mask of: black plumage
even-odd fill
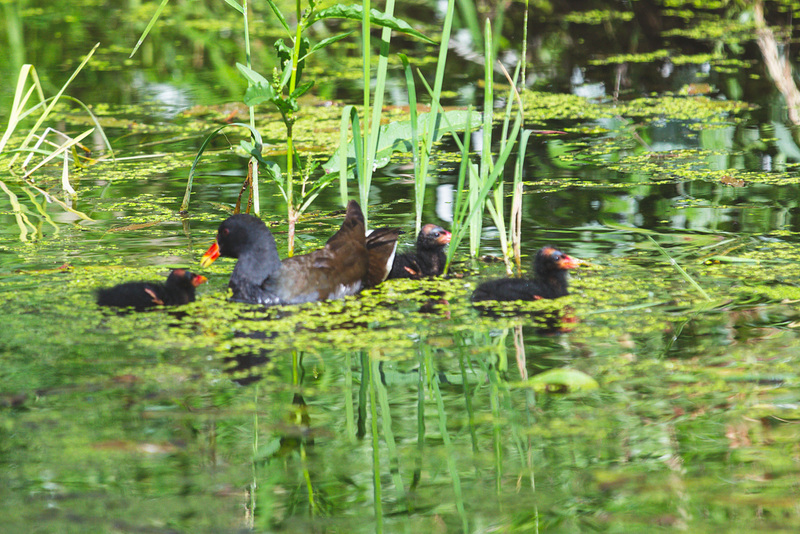
[[[156,282],[128,282],[108,288],[98,289],[97,294],[97,304],[101,306],[124,307],[132,307],[139,310],[161,305],[172,306],[186,304],[195,300],[195,288],[205,282],[206,278],[184,269],[176,269],[171,271],[164,283]]]
[[[534,278],[505,278],[484,282],[477,287],[472,296],[473,301],[495,300],[500,301],[552,299],[568,295],[568,288],[567,271],[578,266],[578,261],[551,246],[545,246],[538,251],[534,260]]]
[[[451,233],[434,224],[425,224],[418,235],[415,251],[396,255],[388,278],[408,278],[417,279],[425,277],[442,275],[447,258],[444,249],[451,239]]]

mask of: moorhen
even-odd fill
[[[160,305],[170,306],[186,304],[195,301],[195,287],[207,281],[206,277],[195,274],[185,269],[174,269],[169,274],[165,283],[153,282],[129,282],[98,290],[97,295],[97,304],[101,306],[132,307],[139,310]]]
[[[451,241],[451,233],[434,224],[425,224],[418,235],[415,252],[404,253],[396,256],[393,263],[388,278],[408,278],[417,279],[428,276],[437,276],[442,274],[447,259],[443,248]]]
[[[340,228],[326,243],[324,247],[307,254],[280,260],[274,238],[262,220],[252,215],[236,214],[223,221],[219,227],[215,243],[203,255],[200,265],[209,266],[219,255],[238,259],[229,281],[233,301],[266,305],[294,304],[340,298],[358,293],[363,288],[378,285],[389,273],[388,263],[394,253],[399,229],[382,229],[373,231],[368,239],[365,234],[363,213],[358,203],[352,200],[348,204],[345,218]]]
[[[579,261],[550,246],[545,246],[538,251],[534,260],[534,267],[535,275],[533,279],[517,278],[506,278],[488,281],[481,284],[477,287],[472,296],[473,301],[495,300],[500,301],[552,299],[568,295],[567,269],[577,268]]]

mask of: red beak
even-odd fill
[[[209,267],[220,255],[219,245],[215,242],[204,254],[201,259],[200,263],[202,267]]]
[[[207,281],[207,278],[201,275],[195,275],[191,282],[194,287],[197,287]]]
[[[580,265],[580,261],[565,254],[561,258],[557,263],[558,269],[571,269],[576,268]]]

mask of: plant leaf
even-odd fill
[[[301,57],[301,61],[305,60],[309,56],[316,51],[321,49],[329,45],[345,38],[349,36],[357,30],[351,30],[351,31],[324,39],[312,47],[305,56]]]
[[[159,6],[140,37],[130,55],[129,58],[133,57],[138,49],[141,45],[148,34],[158,19],[161,13],[166,6],[169,0],[163,0]]]
[[[561,368],[557,369],[550,369],[531,378],[528,383],[537,393],[552,392],[568,392],[572,393],[593,390],[599,387],[598,383],[590,376],[580,371],[569,368]]]
[[[247,106],[252,106],[260,104],[264,102],[275,102],[276,94],[270,84],[268,85],[257,84],[249,86],[244,96],[243,101]]]
[[[244,10],[242,6],[233,0],[225,0],[225,2],[236,10],[241,14],[243,15],[244,14]]]
[[[388,163],[393,153],[397,151],[412,152],[412,127],[411,120],[394,122],[380,126],[379,138],[374,163],[374,168],[382,168]],[[452,110],[445,113],[447,120],[437,120],[432,139],[437,142],[444,134],[462,131],[466,128],[467,110]],[[334,154],[323,166],[326,173],[339,172],[339,153],[342,149],[341,145]],[[427,129],[429,112],[418,115],[417,122],[418,131],[423,132]],[[355,151],[352,139],[347,145],[347,157],[348,167],[355,163]]]
[[[406,22],[373,9],[370,12],[370,23],[377,26],[386,27],[421,39],[430,43],[434,43],[434,41],[412,27]],[[322,10],[314,14],[308,21],[308,26],[320,20],[332,18],[341,18],[362,21],[363,9],[361,5],[344,5],[338,4]]]
[[[242,64],[237,62],[236,66],[240,72],[250,84],[256,85],[260,84],[264,86],[271,86],[270,82],[264,77],[252,69]]]
[[[314,80],[302,85],[295,90],[290,96],[293,100],[299,98],[303,95],[310,89],[314,86]]]
[[[291,33],[289,26],[285,18],[280,10],[273,0],[267,0],[268,5],[269,5],[273,12],[275,14],[279,21],[286,31]]]

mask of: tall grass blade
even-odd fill
[[[509,234],[509,240],[511,244],[513,256],[516,266],[518,272],[521,268],[521,237],[522,215],[523,181],[525,158],[527,146],[532,130],[523,130],[520,136],[517,157],[517,164],[515,168],[512,201],[512,206],[510,215]]]
[[[489,174],[493,168],[492,151],[492,137],[494,94],[493,87],[493,75],[494,57],[492,53],[492,45],[491,22],[487,19],[485,23],[484,36],[485,40],[484,51],[485,56],[484,71],[484,102],[481,150],[479,172],[470,174],[469,188],[470,212],[478,211],[483,212],[483,201],[479,194],[481,186],[487,182]],[[482,230],[482,217],[470,217],[470,256],[475,257],[479,254]]]
[[[34,172],[61,154],[66,152],[70,148],[78,143],[93,132],[94,128],[91,129],[83,133],[63,144],[58,149],[51,153],[30,170],[26,172],[23,178],[26,179],[30,177]]]
[[[191,166],[184,197],[180,209],[181,212],[186,212],[188,209],[195,171],[202,155],[209,144],[219,132],[231,126],[248,128],[256,142],[256,146],[259,151],[262,144],[262,139],[258,131],[254,128],[247,124],[241,123],[230,123],[222,126],[216,129],[204,140],[199,149]]]
[[[693,287],[702,295],[702,297],[708,301],[712,300],[709,296],[695,280],[671,257],[666,250],[662,247],[649,235],[644,235],[659,251],[679,273]]]
[[[388,64],[388,60],[392,29],[384,25],[381,32],[378,66],[376,71],[373,110],[371,124],[372,126],[368,141],[366,164],[363,183],[360,184],[361,189],[362,208],[364,212],[365,224],[368,224],[368,198],[377,150],[381,127],[380,129]],[[393,19],[394,0],[387,0],[384,15]],[[365,77],[365,85],[369,86],[368,81]]]
[[[418,115],[416,93],[416,88],[412,69],[410,67],[410,63],[406,55],[399,54],[404,70],[409,103],[409,114],[411,125],[412,163],[414,169],[416,224],[416,233],[419,233],[421,222],[421,216],[422,206],[424,202],[425,184],[426,177],[422,173],[420,166],[420,153],[418,129]],[[437,112],[432,109],[431,113]]]
[[[342,205],[346,206],[348,199],[347,181],[348,175],[348,165],[347,136],[348,128],[352,131],[354,152],[355,168],[356,178],[363,175],[364,160],[362,156],[362,150],[363,146],[359,121],[359,117],[355,106],[348,105],[343,109],[340,127],[339,178],[340,176],[340,194]]]
[[[469,158],[471,131],[471,117],[472,107],[469,106],[467,112],[467,126],[465,131],[463,144],[459,142],[461,146],[461,162],[459,168],[453,212],[453,220],[451,238],[451,242],[448,248],[444,273],[447,274],[454,254],[464,236],[463,223],[463,205],[464,187],[470,164]],[[457,134],[453,138],[458,139]]]
[[[142,43],[153,27],[160,16],[160,15],[166,6],[169,0],[162,0],[162,1],[137,42],[132,51],[129,58],[133,57]]]
[[[362,25],[361,29],[363,72],[362,70],[364,123],[362,135],[364,164],[361,169],[363,173],[357,174],[357,181],[359,188],[359,200],[365,213],[365,228],[366,226],[366,214],[368,199],[368,184],[365,188],[365,183],[369,182],[372,171],[371,152],[368,144],[370,140],[370,92],[371,44],[370,19],[369,13],[371,9],[370,0],[362,0]]]
[[[34,67],[30,64],[26,64],[21,67],[15,91],[14,98],[9,116],[9,122],[3,136],[0,140],[0,152],[2,152],[10,137],[15,130],[17,125],[23,116],[23,110],[34,90],[36,90],[39,96],[40,102],[44,102],[45,98]],[[32,86],[25,93],[25,85],[29,74],[33,80]]]
[[[346,435],[345,439],[351,443],[354,443],[356,439],[355,430],[355,419],[354,414],[352,393],[353,383],[352,358],[352,352],[345,352],[344,371],[344,376],[345,382],[344,387],[345,395],[344,402],[346,422],[345,430]]]
[[[75,78],[91,58],[101,43],[97,43],[90,51],[64,84],[59,91],[53,98],[42,114],[31,129],[20,146],[20,150],[25,150],[39,128],[42,124],[49,116],[51,112],[68,86]],[[13,165],[17,155],[12,158],[10,165]]]
[[[444,18],[433,90],[431,96],[431,109],[425,134],[424,150],[419,162],[419,171],[415,170],[415,175],[420,177],[414,181],[419,184],[419,194],[415,193],[416,223],[416,233],[420,232],[425,189],[425,182],[427,178],[430,154],[432,153],[434,135],[439,120],[440,101],[449,46],[453,18],[455,9],[454,4],[455,0],[448,0],[446,13]]]

